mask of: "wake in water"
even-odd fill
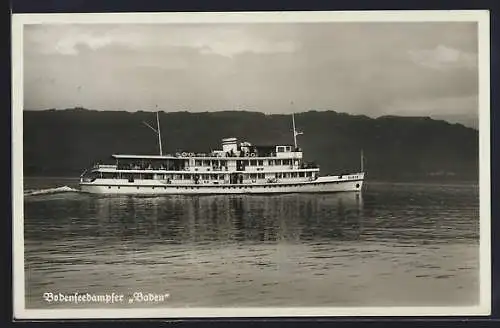
[[[73,192],[80,192],[80,190],[66,186],[61,186],[63,187],[49,188],[45,189],[25,190],[24,192],[24,196],[28,196],[43,195],[60,193]]]

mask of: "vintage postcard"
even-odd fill
[[[346,316],[457,316],[490,314],[491,292],[490,240],[490,188],[489,11],[387,11],[381,12],[150,13],[130,14],[22,14],[12,16],[13,108],[13,276],[14,318],[41,319]]]

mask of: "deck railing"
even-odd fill
[[[114,168],[117,168],[117,165],[109,164],[96,164],[91,168],[96,169]]]

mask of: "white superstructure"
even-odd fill
[[[297,145],[296,138],[300,133],[295,130],[295,121],[293,117],[294,145],[256,146],[246,142],[238,142],[237,138],[226,138],[222,140],[222,149],[204,153],[182,152],[170,155],[162,155],[159,121],[157,116],[158,129],[151,128],[159,135],[160,155],[128,155],[118,154],[112,155],[115,164],[98,164],[81,174],[80,186],[82,191],[91,193],[106,194],[248,194],[312,192],[338,192],[342,191],[361,192],[364,180],[363,163],[359,173],[328,176],[320,176],[320,170],[317,165],[304,162],[302,150]]]

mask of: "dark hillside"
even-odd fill
[[[363,116],[352,116],[331,111],[321,112],[311,111],[295,115],[298,129],[305,133],[297,138],[306,158],[319,163],[323,174],[356,170],[360,167],[360,150],[364,149],[367,171],[371,179],[396,180],[442,179],[461,180],[478,180],[478,131],[461,125],[417,117],[384,117],[373,119]],[[155,125],[155,114],[150,112],[95,111],[83,109],[24,111],[24,171],[26,175],[77,175],[95,160],[106,158],[113,153],[158,154],[157,136],[140,122],[145,121]],[[164,152],[174,153],[180,151],[206,152],[211,149],[218,149],[222,138],[232,136],[260,145],[294,142],[291,131],[291,115],[266,115],[254,112],[227,112],[193,113],[186,112],[160,113]]]

